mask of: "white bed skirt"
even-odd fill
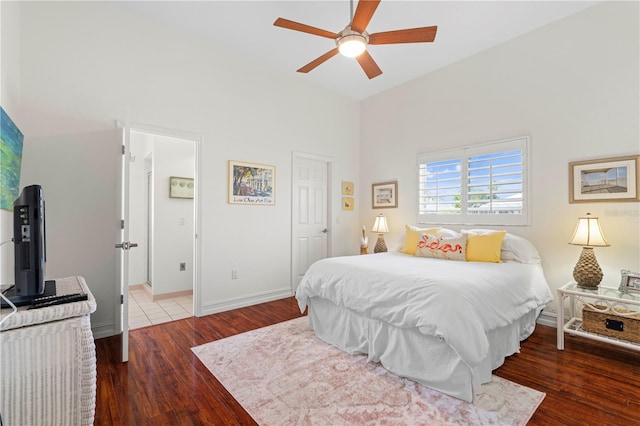
[[[313,297],[308,300],[309,309],[308,313],[310,327],[320,339],[350,354],[362,353],[368,355],[369,361],[381,363],[386,369],[400,376],[408,378],[444,393],[472,403],[474,393],[480,393],[480,384],[490,382],[492,375],[492,371],[503,364],[505,357],[518,352],[520,348],[520,342],[530,336],[535,327],[535,321],[542,308],[533,310],[511,324],[487,333],[490,346],[490,355],[478,366],[471,368],[465,364],[457,353],[445,342],[433,336],[424,335],[413,329],[402,329],[381,321],[365,317],[336,305],[324,299]]]

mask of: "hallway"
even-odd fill
[[[193,316],[193,295],[188,295],[180,296],[173,298],[162,299],[154,302],[151,295],[143,288],[136,287],[129,290],[129,329],[131,330],[152,325],[173,321],[186,318]]]

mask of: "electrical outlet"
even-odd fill
[[[180,263],[180,271],[186,271],[186,263],[182,262],[184,263]]]
[[[231,278],[234,279],[238,279],[238,271],[235,269],[234,268],[231,272]]]

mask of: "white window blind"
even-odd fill
[[[419,202],[418,223],[498,225],[524,225],[529,224],[527,163],[528,155],[528,136],[452,150],[418,154],[419,183]]]

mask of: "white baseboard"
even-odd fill
[[[543,311],[539,316],[536,322],[539,324],[555,328],[557,328],[557,313]]]
[[[248,297],[236,298],[229,299],[209,304],[204,304],[199,316],[203,316],[226,311],[258,304],[290,297],[292,296],[291,288],[287,287],[278,290],[255,294]]]
[[[115,331],[115,325],[113,322],[108,324],[92,324],[92,332],[94,339],[98,339],[108,337],[115,335],[120,333]]]

